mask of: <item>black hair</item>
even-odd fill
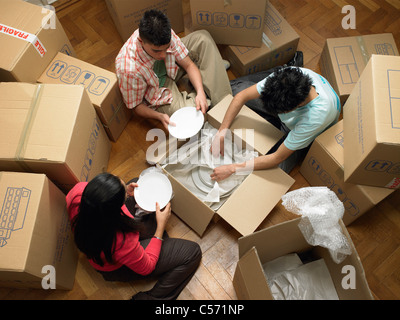
[[[104,253],[106,261],[113,264],[113,254],[115,250],[116,236],[118,232],[126,233],[139,231],[139,225],[133,218],[126,216],[123,212],[121,207],[124,205],[126,193],[125,187],[119,177],[108,173],[101,173],[91,180],[84,189],[79,207],[78,213],[72,221],[72,228],[74,235],[74,239],[78,249],[97,264],[103,267],[104,263],[100,253]]]
[[[145,12],[142,18],[139,23],[139,33],[140,37],[144,42],[152,44],[156,46],[162,46],[170,43],[171,39],[171,26],[168,18],[162,11],[152,9]]]
[[[300,68],[296,67],[289,67],[283,68],[278,68],[266,81],[261,94],[261,98],[266,112],[276,117],[280,113],[286,113],[295,109],[303,102],[305,101],[311,89],[312,81],[310,77],[302,72]]]

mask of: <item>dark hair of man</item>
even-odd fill
[[[162,46],[170,43],[171,39],[171,28],[169,20],[167,16],[162,12],[158,10],[147,10],[144,14],[142,18],[139,23],[139,35],[142,40],[147,43],[157,46]]]
[[[281,113],[287,113],[297,108],[301,103],[305,101],[311,89],[312,81],[310,77],[302,72],[300,68],[296,67],[288,67],[284,68],[282,67],[277,69],[266,81],[261,94],[261,99],[265,107],[265,111],[274,116],[276,116]]]
[[[109,173],[103,173],[98,175],[89,182],[83,191],[78,213],[72,221],[72,228],[74,235],[74,239],[78,249],[100,266],[104,266],[104,262],[100,254],[103,252],[107,261],[113,264],[113,254],[116,248],[114,247],[116,239],[117,232],[125,233],[139,231],[139,224],[133,219],[125,215],[121,208],[124,204],[126,191],[124,186],[119,178]]]

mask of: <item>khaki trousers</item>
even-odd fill
[[[199,69],[202,79],[204,90],[210,101],[209,106],[214,106],[219,102],[227,95],[232,93],[229,80],[222,58],[214,41],[208,31],[204,30],[200,30],[189,34],[181,39],[189,51],[189,56]],[[188,93],[187,91],[180,91],[178,85],[180,81],[184,81],[187,76],[185,70],[180,68],[175,80],[167,77],[165,87],[171,90],[173,98],[171,105],[165,105],[158,108],[157,111],[168,114],[170,116],[177,110],[186,106],[195,106],[195,101],[196,93],[194,89]]]

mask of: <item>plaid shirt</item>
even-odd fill
[[[118,78],[121,92],[127,107],[131,109],[144,102],[151,107],[155,108],[172,102],[172,95],[170,90],[163,87],[159,88],[159,81],[153,70],[155,60],[145,52],[138,38],[139,34],[137,29],[124,45],[116,58],[116,74]],[[188,51],[177,35],[171,29],[171,43],[166,55],[165,63],[167,74],[171,79],[175,79],[179,67],[175,62],[182,60],[188,55]]]

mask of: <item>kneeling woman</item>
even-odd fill
[[[137,185],[134,181],[126,184],[118,177],[109,173],[101,173],[89,182],[78,182],[66,197],[69,215],[76,245],[80,251],[86,255],[91,265],[109,281],[122,281],[126,282],[156,276],[158,280],[154,287],[149,291],[136,293],[132,298],[136,300],[151,300],[156,299],[167,300],[176,299],[195,272],[201,260],[202,253],[198,244],[189,240],[169,238],[164,230],[171,213],[171,203],[161,210],[158,205],[155,213],[147,215],[144,219],[134,218],[135,206],[133,191]]]

